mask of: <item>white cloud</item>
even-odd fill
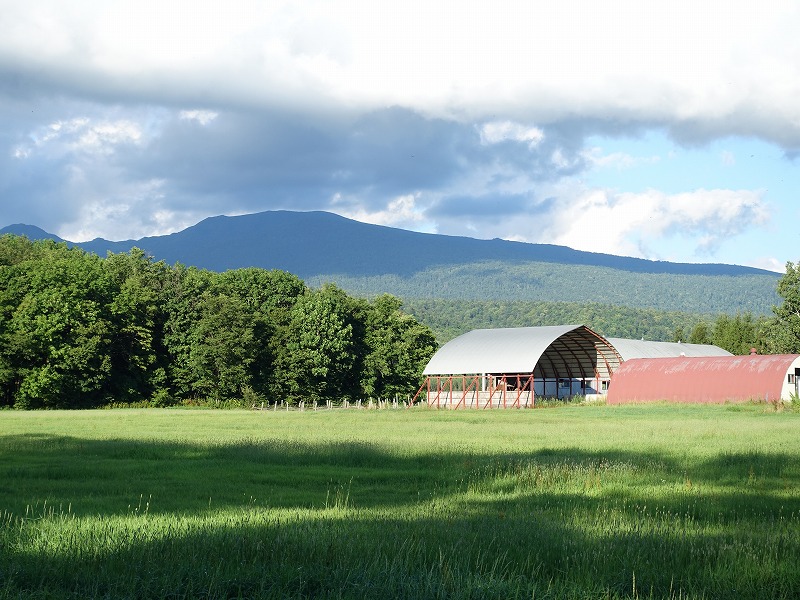
[[[345,200],[340,196],[335,197],[333,201],[334,209],[341,215],[358,221],[380,225],[399,227],[422,231],[430,231],[431,224],[426,218],[424,212],[416,205],[420,194],[408,194],[394,198],[386,204],[385,208],[373,212],[365,207],[336,209],[337,205],[342,204]]]
[[[204,126],[215,120],[220,115],[216,112],[208,110],[201,110],[196,109],[192,110],[183,110],[179,112],[179,118],[182,120],[194,121]]]
[[[620,0],[610,5],[589,0],[566,0],[556,3],[466,1],[454,19],[451,7],[422,0],[382,4],[367,0],[225,3],[220,0],[126,1],[107,3],[99,10],[90,0],[41,0],[35,3],[13,3],[3,8],[0,64],[37,74],[35,80],[66,87],[86,95],[132,95],[154,104],[172,103],[177,98],[201,101],[213,98],[217,105],[269,107],[279,105],[326,113],[335,108],[371,110],[387,106],[401,106],[430,115],[446,116],[464,121],[535,122],[541,125],[577,118],[602,119],[624,124],[659,124],[681,128],[684,136],[758,135],[792,147],[800,146],[800,63],[794,58],[800,55],[800,5],[790,0],[779,0],[755,7],[752,3]]]
[[[138,124],[128,120],[121,120],[113,122],[102,122],[95,125],[87,126],[74,143],[74,146],[78,149],[90,152],[96,152],[109,153],[114,151],[116,145],[131,143],[138,143],[142,137],[142,132]]]
[[[654,254],[654,246],[665,238],[678,238],[691,247],[688,253],[698,256],[708,255],[723,241],[742,232],[747,228],[765,224],[770,219],[770,212],[762,197],[762,193],[748,190],[701,190],[671,195],[652,190],[641,193],[626,193],[616,194],[607,190],[594,189],[586,191],[577,197],[559,202],[547,241],[584,250],[657,259],[665,258]]]
[[[523,143],[527,143],[530,148],[537,146],[544,138],[544,133],[540,128],[527,126],[507,120],[502,121],[493,121],[485,123],[479,128],[481,143],[485,145],[495,144],[507,141],[511,141]]]
[[[749,266],[757,268],[781,273],[785,273],[786,269],[786,264],[773,257],[761,257],[754,260],[747,262],[745,266]]]
[[[195,211],[187,210],[179,212],[165,206],[167,199],[164,188],[166,182],[157,179],[138,182],[115,182],[112,190],[98,186],[99,182],[88,177],[82,171],[74,169],[70,185],[76,193],[81,193],[86,199],[73,221],[63,225],[57,232],[60,237],[77,242],[90,240],[100,236],[112,240],[135,239],[147,236],[169,234],[193,225],[206,215]]]
[[[18,158],[28,158],[36,152],[45,152],[51,154],[65,154],[76,152],[107,154],[113,153],[116,147],[122,144],[136,144],[142,141],[143,132],[139,124],[127,119],[94,121],[87,117],[78,117],[65,120],[57,120],[28,134],[30,141],[14,148],[14,156]]]
[[[602,148],[596,146],[587,149],[581,153],[581,156],[590,164],[599,168],[614,168],[618,170],[624,170],[631,169],[644,164],[656,164],[661,161],[661,157],[656,155],[650,156],[634,156],[626,153],[616,152],[604,154]]]
[[[697,149],[714,137],[729,140],[744,167],[745,151],[734,140],[765,139],[791,153],[800,149],[800,3],[784,0],[767,3],[620,0],[611,4],[580,0],[553,3],[465,0],[455,19],[451,6],[420,0],[397,3],[316,0],[224,3],[219,0],[122,0],[101,5],[87,0],[8,3],[0,13],[0,79],[12,83],[0,91],[3,148],[0,152],[0,185],[6,218],[20,220],[47,215],[74,236],[134,237],[173,231],[208,215],[275,208],[330,209],[367,222],[460,234],[469,226],[480,236],[563,243],[579,248],[662,258],[665,238],[684,244],[688,255],[713,254],[721,241],[767,220],[766,192],[695,187],[770,187],[770,201],[783,201],[765,169],[753,176],[738,168],[734,185],[725,176],[705,180],[705,166],[735,165],[736,155],[717,150],[689,168],[651,154],[647,132],[667,132]],[[585,141],[641,134],[641,156],[584,147]],[[591,167],[606,170],[601,183],[620,191],[586,189],[581,181]],[[626,189],[642,190],[642,184],[694,190],[685,194],[624,193]],[[636,166],[657,165],[652,182]]]
[[[572,157],[568,156],[561,148],[557,148],[551,153],[550,160],[553,166],[560,170],[566,170],[574,168],[580,164],[580,156]]]

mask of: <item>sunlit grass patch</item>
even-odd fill
[[[569,407],[527,411],[354,411],[264,414],[241,411],[112,411],[67,413],[0,413],[0,597],[419,598],[733,598],[793,598],[800,587],[800,452],[796,446],[800,414],[762,412],[759,407],[659,407]]]

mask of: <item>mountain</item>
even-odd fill
[[[75,244],[104,257],[107,252],[126,252],[135,246],[170,264],[177,262],[217,271],[246,267],[287,270],[314,284],[333,280],[346,290],[367,295],[386,292],[406,297],[587,301],[695,312],[768,312],[775,299],[776,273],[750,267],[721,264],[692,264],[655,261],[574,250],[567,247],[421,233],[359,222],[326,212],[271,211],[234,217],[220,216],[208,218],[184,230],[169,235],[114,242],[100,239]],[[0,233],[23,234],[33,239],[58,238],[32,226],[15,225],[1,229]]]
[[[125,252],[136,246],[169,263],[177,262],[217,271],[250,266],[285,270],[304,277],[335,273],[358,276],[394,274],[408,275],[436,266],[492,261],[513,263],[538,262],[604,267],[638,273],[661,273],[707,275],[734,275],[775,274],[761,269],[734,265],[673,263],[574,250],[564,246],[524,243],[497,239],[487,240],[416,232],[359,222],[326,212],[269,211],[235,217],[219,216],[208,218],[180,232],[167,235],[115,242],[100,238],[75,244],[86,250],[103,256],[108,252]],[[14,233],[34,239],[61,239],[36,227],[25,225],[13,225],[0,229],[0,233]]]
[[[0,229],[0,235],[9,234],[24,236],[32,240],[37,240],[50,239],[59,242],[65,241],[63,239],[53,234],[47,232],[36,226],[21,224],[16,224]]]

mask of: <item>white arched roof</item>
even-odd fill
[[[620,358],[614,348],[602,337],[583,325],[551,326],[473,330],[454,339],[442,346],[431,359],[422,374],[426,375],[534,373],[538,377],[607,377],[619,366]]]
[[[731,353],[717,346],[708,344],[695,344],[651,341],[619,338],[607,338],[617,351],[621,357],[625,361],[635,358],[657,358],[678,357],[682,356],[693,357],[732,356]]]

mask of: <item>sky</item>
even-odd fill
[[[780,271],[800,257],[800,3],[793,0],[667,0],[474,1],[459,2],[348,0],[316,1],[95,0],[0,1],[0,225],[33,224],[71,241],[135,239],[182,230],[209,216],[246,214],[268,210],[325,210],[365,222],[434,233],[565,245],[577,249],[659,260],[739,264]]]

